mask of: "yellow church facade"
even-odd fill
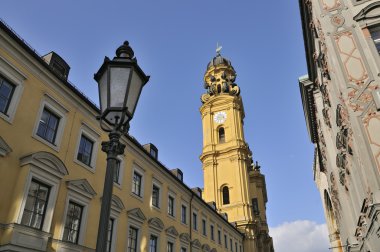
[[[53,52],[41,57],[9,27],[4,22],[0,23],[0,251],[95,251],[107,155],[101,151],[100,143],[108,140],[107,134],[102,131],[96,118],[99,114],[99,109],[67,79],[70,68],[62,58]],[[258,169],[250,168],[251,153],[244,141],[242,122],[244,115],[241,97],[212,97],[201,107],[205,142],[201,157],[205,178],[204,190],[189,187],[183,182],[184,174],[178,169],[170,170],[158,161],[158,149],[152,144],[141,145],[134,137],[127,135],[120,140],[126,145],[125,154],[120,156],[115,175],[110,219],[108,229],[107,251],[166,251],[170,252],[223,251],[241,252],[246,251],[274,251],[266,222],[265,211],[266,194],[264,178]],[[215,125],[208,124],[205,120],[213,120],[215,111],[226,110],[225,144],[216,144],[214,135],[209,139],[205,131],[216,131]],[[230,204],[224,204],[220,189],[224,185],[229,187]],[[217,176],[211,171],[228,166],[232,168],[231,173]],[[232,174],[236,175],[233,180],[229,180]],[[216,149],[220,155],[212,154]],[[254,212],[253,204],[258,204]]]
[[[266,214],[267,193],[264,176],[260,172],[260,166],[253,164],[252,153],[244,137],[243,121],[245,114],[239,86],[235,83],[236,73],[230,61],[222,56],[218,52],[208,65],[204,78],[205,87],[208,91],[200,97],[203,103],[200,109],[203,128],[203,151],[200,158],[203,164],[204,178],[204,198],[206,202],[211,201],[216,202],[216,206],[219,211],[227,214],[230,221],[234,222],[239,230],[245,234],[244,246],[247,251],[273,251],[272,239],[269,235]]]

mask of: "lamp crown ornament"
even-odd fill
[[[124,58],[133,59],[134,57],[134,53],[133,49],[129,46],[129,42],[128,41],[124,41],[124,42],[121,46],[117,48],[116,52],[116,56],[119,58]]]

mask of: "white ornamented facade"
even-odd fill
[[[331,247],[331,251],[356,251],[375,252],[380,251],[380,224],[378,219],[380,211],[380,77],[380,1],[356,0],[299,0],[308,70],[308,75],[301,77],[299,82],[306,122],[311,141],[315,145],[314,162],[314,179],[320,192],[327,222]]]

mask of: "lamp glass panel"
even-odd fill
[[[131,84],[127,101],[127,108],[129,113],[133,116],[134,111],[139,98],[140,93],[143,85],[143,81],[140,77],[135,71],[132,76]]]
[[[100,105],[101,113],[105,112],[104,111],[107,107],[107,101],[108,91],[107,84],[108,68],[103,74],[100,79],[98,83],[99,87],[99,91]]]
[[[130,68],[120,67],[111,67],[110,70],[110,95],[110,107],[117,107],[122,108],[124,104],[124,100],[126,99],[126,94],[128,83],[128,81],[131,69]]]

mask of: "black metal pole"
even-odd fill
[[[123,154],[124,152],[125,145],[119,142],[121,134],[115,129],[109,133],[109,137],[110,141],[102,142],[102,151],[107,152],[107,164],[102,199],[100,217],[99,224],[97,241],[96,248],[96,252],[103,252],[107,251],[107,246],[108,226],[110,217],[110,213],[113,187],[114,173],[117,163],[117,156]]]

